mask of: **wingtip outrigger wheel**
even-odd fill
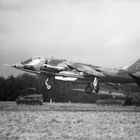
[[[45,84],[48,90],[51,90],[52,87],[50,87],[52,86],[48,84],[49,78],[47,78],[45,82]]]

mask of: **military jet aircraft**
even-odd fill
[[[68,61],[69,60],[51,58],[47,59],[46,57],[40,57],[36,58],[32,58],[18,64],[10,65],[13,68],[24,71],[37,74],[46,76],[46,80],[45,82],[48,90],[52,88],[52,86],[48,84],[49,80],[52,78],[57,79],[55,80],[71,81],[76,84],[76,83],[81,84],[85,84],[85,92],[88,93],[92,93],[93,89],[97,94],[99,91],[100,87],[100,83],[103,82],[111,85],[115,83],[121,84],[122,83],[137,83],[138,86],[140,86],[140,59],[138,60],[134,63],[126,67],[125,67],[118,69],[114,68],[116,69],[103,68],[103,67],[86,64]]]

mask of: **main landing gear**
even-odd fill
[[[93,92],[91,91],[94,89],[95,92],[98,93],[100,88],[99,85],[99,79],[96,77],[95,76],[93,83],[89,83],[87,87],[85,88],[85,92],[89,94]],[[92,88],[93,85],[93,89]]]
[[[99,79],[96,77],[95,77],[93,82],[88,83],[87,87],[85,88],[85,92],[89,94],[92,93],[93,89],[94,89],[95,92],[98,93],[100,88],[99,83]],[[49,83],[50,78],[47,78],[45,82],[45,84],[47,88],[47,90],[51,90],[52,88],[52,87]]]

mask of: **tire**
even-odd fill
[[[85,91],[87,94],[91,94],[92,92],[92,87],[88,85],[85,89]]]

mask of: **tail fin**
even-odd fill
[[[126,70],[130,73],[135,73],[139,71],[140,71],[140,59],[138,60],[134,63],[122,68],[124,70]]]

